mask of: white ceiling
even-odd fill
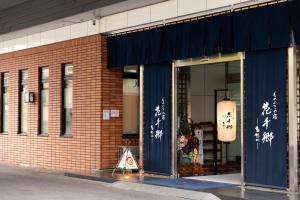
[[[102,8],[97,9],[97,14],[103,17],[104,16],[105,16],[118,13],[125,11],[134,9],[142,7],[149,5],[155,4],[161,2],[168,1],[166,0],[129,0],[116,4],[112,5]]]
[[[138,8],[150,5],[161,2],[168,1],[166,0],[128,0],[123,2],[100,8],[79,14],[65,18],[57,20],[51,22],[36,26],[17,31],[1,35],[0,36],[0,42],[23,37],[40,32],[56,29],[61,27],[78,23],[95,19],[99,19],[102,17]],[[6,7],[10,5],[15,5],[22,2],[28,1],[30,0],[0,0],[0,8],[6,6]],[[3,6],[1,5],[3,1]]]

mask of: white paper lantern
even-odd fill
[[[218,140],[225,142],[231,142],[235,140],[236,138],[236,104],[235,102],[230,100],[231,99],[226,99],[217,103],[217,126],[218,136]]]

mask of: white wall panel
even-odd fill
[[[190,68],[191,72],[191,94],[194,95],[205,95],[205,81],[206,79],[205,74],[206,76],[205,71],[206,71],[204,66],[200,66],[196,67],[192,67]]]
[[[117,14],[106,17],[106,31],[118,30],[119,29],[126,28],[127,26],[127,12],[125,12],[123,13]]]
[[[93,20],[91,20],[87,22],[87,35],[91,35],[98,34],[100,31],[100,22],[99,20],[95,20],[95,23],[93,23]]]
[[[27,37],[21,37],[23,38],[18,38],[14,40],[14,48],[13,48],[15,51],[25,49],[27,48]]]
[[[205,94],[214,96],[214,90],[217,89],[224,89],[225,81],[225,64],[221,63],[217,64],[211,65],[206,65],[205,68]]]
[[[151,18],[150,15],[150,7],[148,6],[146,7],[145,7],[128,11],[128,16],[127,14],[128,20],[128,26],[135,26],[137,25],[149,23]]]
[[[205,116],[205,121],[208,122],[214,122],[215,113],[215,109],[214,96],[205,96],[205,112],[204,110]]]
[[[204,11],[206,8],[206,0],[178,0],[178,16],[185,15],[197,12]],[[207,0],[209,1],[211,0]]]
[[[207,0],[207,9],[211,9],[218,8],[226,6],[234,5],[235,4],[240,3],[240,0]]]
[[[87,26],[88,28],[87,22],[81,22],[83,23],[79,23],[72,25],[71,26],[71,39],[87,36]]]
[[[36,47],[41,45],[41,34],[39,33],[31,35],[30,34],[27,38],[27,47],[29,48]]]
[[[15,40],[7,40],[9,41],[4,41],[3,44],[3,48],[4,52],[12,52],[14,49],[14,44]]]
[[[55,30],[49,30],[51,31],[42,32],[41,35],[41,45],[43,45],[50,44],[55,42]]]
[[[58,42],[68,40],[70,39],[70,26],[66,26],[66,27],[59,28],[55,30],[55,41]]]
[[[177,10],[177,0],[171,0],[166,2],[165,2],[153,5],[152,7],[151,5],[151,22],[153,22],[166,19],[172,18],[177,16],[178,15]]]
[[[206,103],[205,105],[206,96],[202,95],[203,96],[197,95],[192,95],[191,98],[191,111],[192,119],[195,123],[202,122],[207,122],[212,120],[208,119],[207,120],[206,109]],[[209,112],[211,112],[210,110]]]
[[[103,18],[101,18],[99,24],[100,22],[100,32],[99,30],[100,34],[102,32],[106,32],[106,25],[107,23],[106,22],[107,18],[105,17]]]

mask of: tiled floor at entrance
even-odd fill
[[[241,185],[241,174],[239,173],[233,173],[235,174],[231,174],[215,175],[205,176],[201,176],[185,177],[186,179],[190,179],[204,181],[208,181],[224,183],[239,185]]]

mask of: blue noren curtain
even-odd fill
[[[171,147],[171,76],[171,63],[161,63],[159,64],[145,65],[144,76],[144,170],[148,172],[167,175],[171,175],[171,158],[172,154]]]
[[[246,116],[245,131],[246,160],[245,179],[247,184],[260,185],[277,188],[287,188],[287,136],[286,83],[286,49],[278,49],[274,50],[253,52],[246,52],[246,111],[245,109]]]

